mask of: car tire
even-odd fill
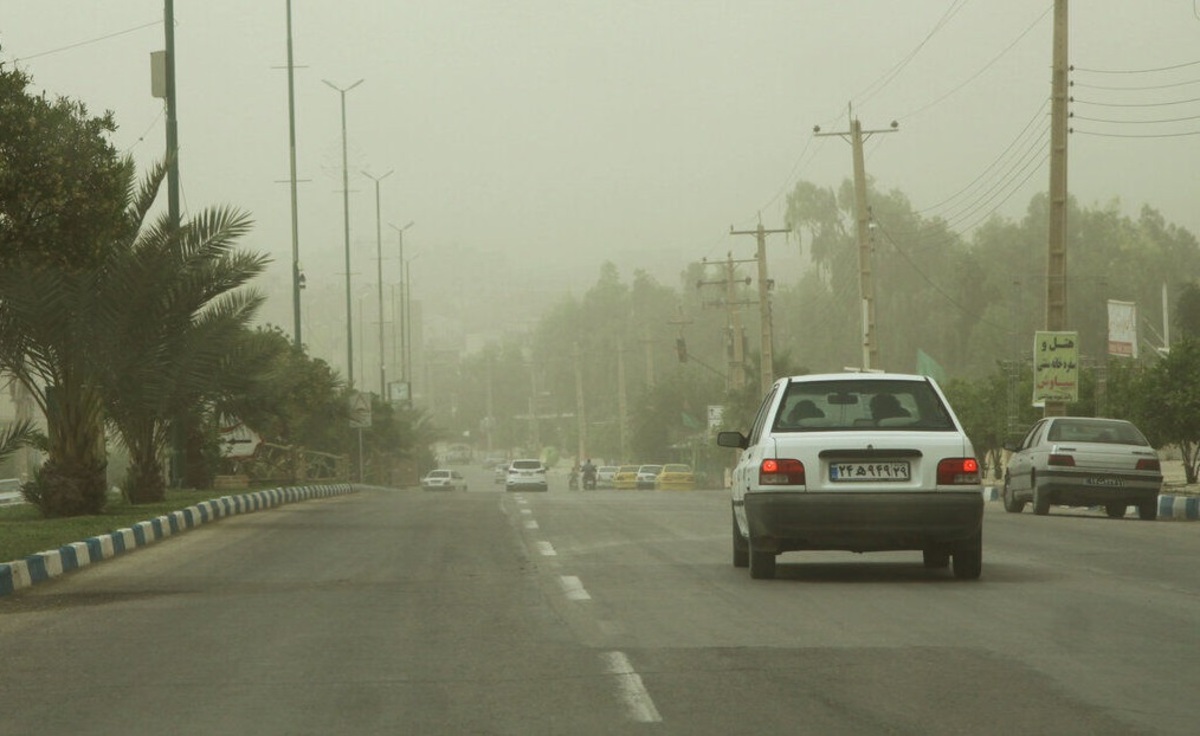
[[[1033,508],[1035,515],[1048,515],[1051,503],[1048,494],[1034,484],[1033,487]]]
[[[1157,519],[1158,507],[1158,500],[1157,496],[1153,498],[1138,503],[1138,515],[1140,520],[1149,521],[1153,521]]]
[[[732,523],[732,558],[733,566],[737,568],[745,568],[749,566],[750,556],[748,541],[742,535],[737,523],[736,517],[734,517]]]
[[[954,577],[961,580],[972,580],[977,579],[981,576],[982,568],[982,531],[976,533],[972,540],[955,550],[952,556],[952,569]]]
[[[748,565],[751,579],[774,579],[776,570],[776,553],[773,551],[756,549],[755,540],[751,537],[748,544]]]
[[[940,549],[925,549],[923,552],[923,563],[925,568],[930,569],[944,569],[950,565],[951,554],[948,551]]]
[[[1127,504],[1123,503],[1110,503],[1105,506],[1106,513],[1109,518],[1120,519],[1125,516],[1127,508]]]
[[[1009,486],[1009,479],[1006,475],[1002,491],[1002,497],[1004,508],[1006,512],[1018,514],[1023,512],[1026,505],[1026,501],[1018,501]]]

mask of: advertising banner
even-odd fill
[[[1137,310],[1136,303],[1112,300],[1108,300],[1107,304],[1108,312],[1108,355],[1137,358]]]
[[[1036,331],[1035,336],[1033,360],[1034,370],[1033,400],[1035,404],[1048,401],[1055,402],[1074,402],[1078,400],[1079,364],[1078,333],[1074,331]]]

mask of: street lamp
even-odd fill
[[[411,264],[420,254],[406,260],[403,265],[404,286],[403,297],[405,320],[406,347],[404,353],[405,375],[409,385],[409,394],[410,400],[415,396],[413,374],[415,370],[412,364],[412,356],[411,352],[412,342],[412,316],[411,293]]]
[[[386,400],[386,374],[384,357],[385,353],[384,335],[383,292],[382,263],[382,248],[380,198],[380,182],[392,174],[394,170],[390,170],[377,178],[366,171],[362,172],[365,176],[373,180],[375,184],[376,216],[377,224],[377,271],[378,293],[378,330],[379,346],[380,398]]]
[[[340,94],[341,108],[343,188],[346,297],[347,361],[347,370],[349,386],[353,390],[354,382],[353,359],[353,337],[351,283],[351,268],[348,187],[348,167],[345,94],[365,81],[361,79],[342,89],[326,79],[322,82]]]

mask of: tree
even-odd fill
[[[1138,392],[1142,401],[1140,424],[1152,437],[1161,438],[1178,447],[1182,457],[1187,484],[1196,483],[1200,458],[1200,339],[1185,339],[1172,345],[1169,353],[1144,373],[1143,382]]]
[[[55,101],[27,94],[28,76],[0,64],[0,369],[22,383],[47,419],[46,448],[48,457],[31,487],[30,496],[48,516],[96,513],[104,506],[106,492],[103,399],[91,362],[105,336],[94,329],[92,319],[103,307],[98,298],[98,289],[111,265],[112,243],[125,226],[123,207],[133,161],[119,157],[105,136],[115,128],[111,115],[90,117],[84,105],[61,98]]]

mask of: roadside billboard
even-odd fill
[[[1042,402],[1074,402],[1078,400],[1079,375],[1079,362],[1078,333],[1074,331],[1037,331],[1035,335],[1033,359],[1034,370],[1033,383],[1033,400],[1035,404]]]

